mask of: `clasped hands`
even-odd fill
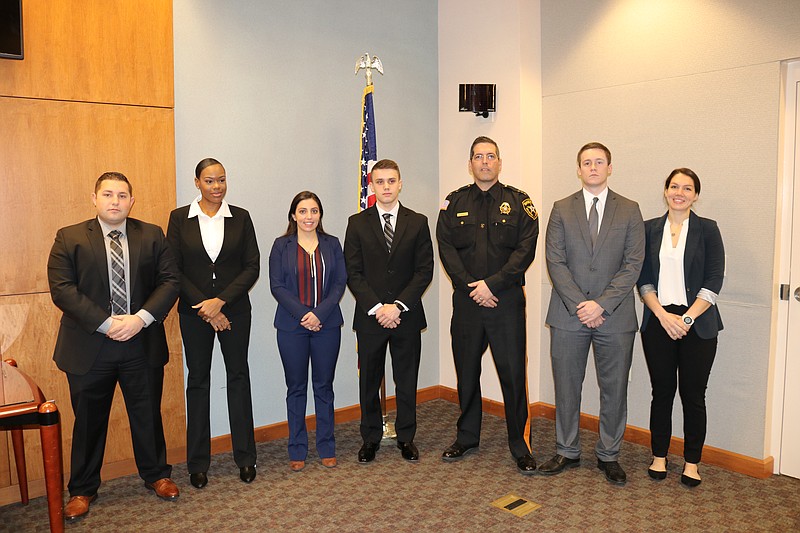
[[[393,329],[399,326],[401,320],[400,316],[401,312],[399,308],[393,303],[389,304],[384,304],[376,310],[375,317],[376,319],[381,326],[388,329]]]
[[[577,307],[577,316],[581,323],[587,327],[593,329],[600,327],[604,323],[605,319],[603,316],[604,308],[592,300],[580,302]]]
[[[313,312],[310,311],[305,314],[301,320],[300,325],[310,331],[315,332],[320,331],[322,325],[320,321]]]
[[[111,339],[119,342],[123,342],[129,340],[141,331],[145,325],[143,320],[138,315],[112,315],[112,321],[106,336]]]
[[[472,298],[474,302],[480,306],[488,308],[496,308],[499,300],[492,292],[484,280],[478,280],[468,284],[468,286],[474,289],[469,294],[470,298]]]
[[[663,328],[672,340],[678,340],[684,337],[688,332],[691,326],[687,324],[685,324],[681,316],[671,313],[664,313],[663,315],[658,317]]]
[[[221,310],[225,303],[223,300],[215,297],[203,301],[193,306],[192,309],[198,309],[197,315],[212,326],[214,331],[231,330],[231,323]]]

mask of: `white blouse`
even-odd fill
[[[684,256],[689,224],[688,216],[682,223],[680,234],[678,239],[677,246],[673,247],[669,220],[667,216],[665,223],[659,255],[660,269],[657,293],[661,306],[674,305],[688,306],[685,285]]]

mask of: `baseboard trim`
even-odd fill
[[[762,479],[768,478],[773,475],[774,460],[771,456],[761,459],[751,457],[707,445],[703,448],[703,462],[731,471]],[[437,399],[441,399],[458,404],[458,394],[456,390],[442,385],[438,385],[417,390],[417,404]],[[255,437],[257,442],[267,442],[288,437],[288,425],[286,421],[255,428]],[[101,472],[102,478],[108,480],[136,473],[137,469],[133,458],[104,465]],[[650,434],[648,430],[629,425],[624,435],[626,441],[646,446],[650,445]],[[335,423],[339,424],[360,419],[360,405],[352,405],[335,410]],[[555,419],[555,406],[542,402],[535,402],[529,406],[532,417]],[[211,438],[211,454],[227,453],[232,450],[230,434]],[[20,501],[18,484],[0,488],[0,506]],[[484,398],[482,402],[482,412],[504,418],[504,406],[502,402]],[[582,413],[580,419],[580,427],[598,433],[599,421],[597,416]],[[168,449],[168,461],[173,464],[186,462],[186,447],[182,446]],[[29,484],[29,497],[33,498],[45,495],[44,480],[31,480]],[[683,439],[673,437],[670,449],[673,454],[683,454]],[[306,419],[309,431],[316,428],[316,420],[314,415],[309,415]],[[396,399],[393,395],[386,400],[388,410],[396,410]]]

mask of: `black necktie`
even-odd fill
[[[387,247],[388,251],[391,252],[391,250],[394,233],[393,229],[391,225],[390,220],[392,216],[390,213],[385,213],[382,215],[385,221],[383,229]]]
[[[121,232],[117,230],[113,230],[108,235],[111,239],[110,245],[111,255],[111,268],[112,272],[111,287],[111,296],[112,314],[117,315],[123,315],[128,314],[127,307],[127,297],[123,250],[120,241]]]

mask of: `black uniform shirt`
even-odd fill
[[[534,259],[539,230],[538,215],[527,193],[497,181],[487,192],[484,200],[482,191],[473,183],[450,193],[441,208],[437,224],[436,234],[442,263],[452,282],[454,289],[470,293],[473,289],[466,284],[483,279],[495,296],[511,286],[524,285],[524,273]]]

